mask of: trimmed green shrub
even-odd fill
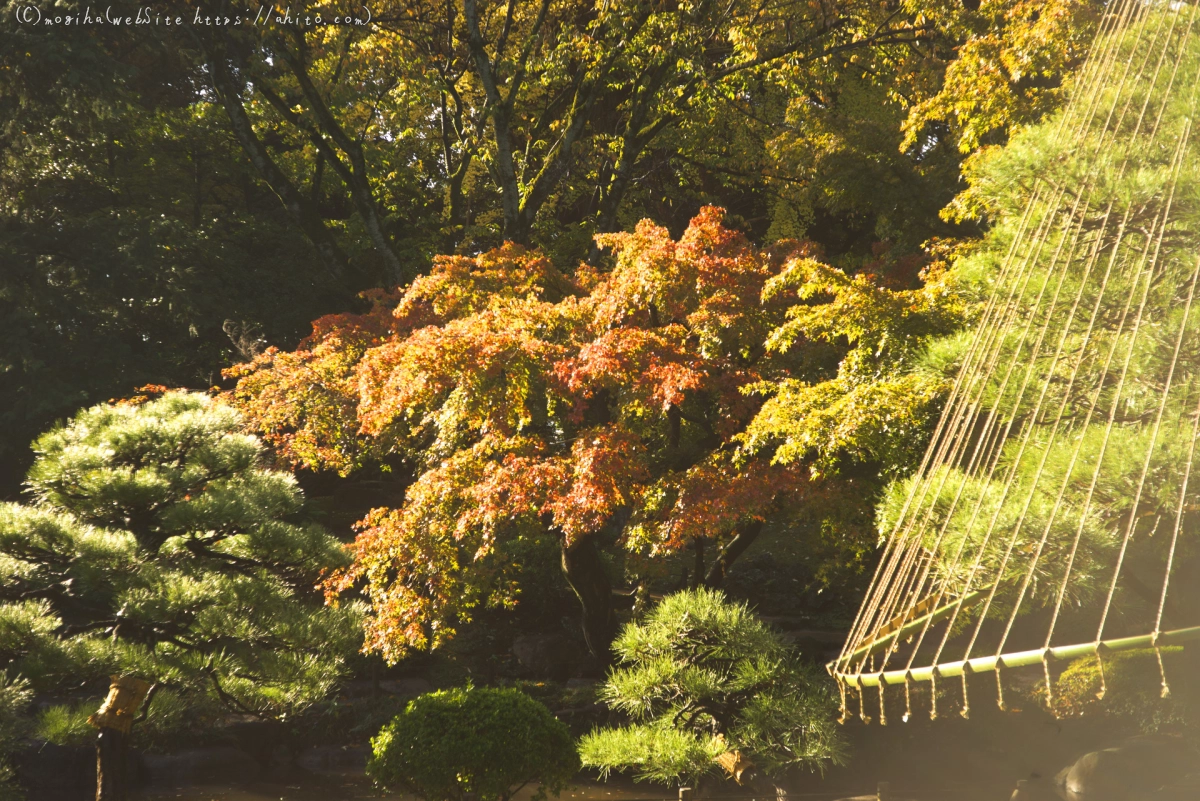
[[[1171,691],[1165,698],[1162,692],[1162,675],[1154,648],[1111,653],[1104,657],[1103,676],[1096,656],[1092,655],[1073,660],[1055,681],[1049,700],[1049,708],[1058,718],[1075,717],[1107,718],[1110,724],[1123,726],[1132,732],[1141,733],[1192,729],[1197,721],[1197,687],[1194,678],[1198,659],[1179,646],[1161,648],[1163,666]],[[1038,689],[1039,700],[1046,701],[1046,689],[1043,683]]]
[[[372,741],[373,753],[367,772],[377,783],[389,788],[404,789],[430,801],[457,801],[472,792],[480,801],[506,801],[519,789],[535,781],[541,784],[535,798],[545,798],[548,792],[557,796],[580,766],[568,728],[543,705],[517,690],[467,687],[426,694],[410,702],[406,710],[383,729]]]

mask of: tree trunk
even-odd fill
[[[710,567],[704,579],[704,584],[709,587],[714,588],[720,587],[729,569],[737,558],[755,541],[761,532],[764,524],[756,521],[741,527],[737,529],[733,538],[721,550],[719,554]]]
[[[298,62],[293,69],[299,79],[323,129],[344,152],[351,164],[347,167],[332,153],[335,162],[332,166],[338,168],[350,191],[351,197],[375,249],[384,264],[385,279],[394,285],[402,284],[409,275],[398,257],[388,236],[368,177],[368,170],[361,142],[351,139],[338,124]]]
[[[117,729],[109,728],[101,728],[97,740],[97,772],[96,801],[125,801],[127,796],[126,771],[127,754],[126,745],[126,735]]]
[[[334,116],[309,75],[303,53],[303,37],[299,37],[299,51],[280,50],[282,56],[289,64],[317,122],[316,128],[304,123],[292,104],[264,82],[257,83],[257,89],[280,114],[308,137],[318,151],[318,168],[326,162],[335,169],[350,191],[351,197],[377,253],[383,262],[386,282],[395,285],[403,281],[405,271],[385,231],[368,177],[367,165],[361,142],[348,135]],[[342,66],[340,61],[334,77],[335,82]],[[338,150],[350,161],[347,166]]]
[[[250,119],[243,105],[237,85],[221,52],[209,52],[208,59],[212,84],[229,120],[232,132],[255,169],[279,199],[293,222],[313,244],[324,267],[337,284],[348,286],[348,260],[313,203],[299,192],[282,170],[271,158],[264,145],[255,133]]]
[[[619,229],[618,216],[621,204],[632,180],[636,163],[651,143],[669,122],[672,117],[665,115],[647,127],[646,121],[654,107],[648,97],[644,97],[635,105],[622,137],[621,153],[608,178],[607,184],[603,186],[599,212],[597,216],[597,233],[612,233]],[[602,252],[594,241],[588,257],[588,264],[598,265]]]
[[[97,770],[96,801],[124,801],[128,791],[128,761],[127,744],[131,727],[145,718],[159,685],[131,676],[112,676],[108,694],[100,708],[88,718],[88,723],[99,729],[97,744]]]
[[[520,244],[528,244],[530,231],[524,223],[521,205],[521,186],[517,175],[513,153],[514,149],[510,124],[506,111],[499,109],[492,111],[493,135],[496,152],[491,171],[493,179],[501,192],[501,204],[503,217],[502,234],[505,239]]]
[[[614,171],[601,201],[597,224],[597,233],[609,233],[614,232],[619,228],[618,221],[618,213],[629,184],[630,174],[633,165],[623,159]]]
[[[203,177],[200,157],[197,145],[193,142],[189,153],[193,169],[193,227],[197,229],[201,226],[203,206]]]
[[[464,0],[464,12],[468,33],[467,41],[477,74],[486,93],[493,132],[493,141],[496,149],[494,158],[490,166],[493,179],[500,190],[503,219],[503,234],[505,238],[520,244],[527,244],[528,232],[521,231],[521,191],[514,158],[514,148],[510,120],[511,105],[519,86],[509,86],[509,98],[501,97],[496,76],[486,50],[481,28],[476,0]]]
[[[376,251],[384,263],[386,278],[393,286],[400,286],[409,277],[406,269],[399,259],[385,230],[366,178],[356,173],[351,186],[353,199]]]
[[[628,158],[624,153],[615,168],[611,171],[607,186],[603,187],[597,219],[596,233],[613,233],[620,229],[618,216],[621,204],[629,186],[636,158]],[[587,259],[588,264],[598,267],[604,250],[593,240]],[[625,147],[630,147],[628,142]]]
[[[604,665],[610,661],[610,645],[615,635],[615,618],[612,602],[611,584],[592,537],[585,537],[568,546],[564,541],[561,552],[562,568],[567,581],[580,601],[582,608],[582,625],[584,637],[590,652]]]
[[[465,226],[468,222],[468,218],[463,187],[466,176],[469,170],[472,159],[471,154],[465,153],[456,170],[448,173],[448,183],[449,205],[447,216],[448,221],[452,227]]]

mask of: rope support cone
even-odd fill
[[[981,307],[955,358],[959,368],[917,472],[896,487],[882,554],[839,656],[827,666],[842,693],[842,721],[848,718],[845,692],[857,688],[860,718],[866,723],[865,688],[880,688],[880,724],[886,724],[886,685],[905,684],[905,721],[912,717],[911,683],[930,682],[930,718],[938,718],[938,680],[963,677],[963,718],[970,718],[969,673],[996,672],[998,707],[1006,709],[1003,671],[1041,665],[1048,705],[1055,694],[1053,662],[1097,658],[1103,694],[1107,689],[1106,658],[1110,653],[1154,647],[1164,699],[1171,694],[1160,648],[1200,640],[1200,620],[1180,613],[1197,607],[1192,589],[1172,585],[1177,552],[1185,515],[1200,511],[1200,482],[1192,479],[1200,428],[1200,354],[1191,343],[1200,338],[1200,171],[1200,139],[1192,134],[1200,104],[1200,5],[1157,0],[1115,0],[1106,6],[1067,103],[1058,115],[1012,139],[1010,160],[984,164],[980,170],[1008,168],[1007,185],[1029,187],[1024,197],[1006,197],[1010,209],[982,245]],[[1115,606],[1123,631],[1115,634],[1107,624]]]

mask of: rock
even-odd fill
[[[1130,766],[1115,748],[1087,753],[1061,772],[1056,780],[1067,801],[1125,801],[1129,796],[1131,789],[1131,777],[1127,775]]]
[[[230,722],[220,729],[222,740],[237,749],[246,753],[260,765],[269,765],[275,752],[283,742],[284,730],[283,725],[275,721],[253,720]]]
[[[513,639],[512,652],[520,664],[532,677],[564,680],[571,675],[578,659],[574,647],[561,636],[545,634],[526,634]]]
[[[1024,779],[1018,781],[1016,787],[1010,797],[1010,801],[1060,801],[1062,795],[1053,789],[1046,783],[1035,780]]]
[[[147,783],[172,786],[192,784],[239,783],[254,781],[260,776],[261,765],[245,751],[230,746],[194,749],[166,755],[148,755],[144,757]]]
[[[314,746],[307,749],[295,760],[295,764],[308,772],[317,774],[350,772],[361,773],[365,770],[369,753],[365,746]]]
[[[1157,735],[1130,738],[1119,746],[1085,754],[1073,764],[1059,773],[1054,782],[1067,801],[1124,801],[1141,798],[1177,781],[1196,765],[1196,753],[1178,737]]]
[[[915,801],[917,800],[907,796],[898,796],[891,788],[890,782],[878,782],[876,793],[868,795],[862,795],[839,799],[837,801]],[[777,790],[776,795],[778,799],[787,798],[786,794],[781,796]]]

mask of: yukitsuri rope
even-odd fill
[[[876,573],[860,611],[859,618],[838,662],[842,661],[847,650],[854,650],[865,637],[864,628],[872,618],[876,621],[876,630],[888,620],[899,600],[900,595],[910,595],[920,591],[922,585],[918,581],[915,587],[909,586],[909,592],[896,593],[898,587],[894,587],[884,600],[879,598],[878,594],[873,594],[875,585],[880,583],[881,589],[888,584],[887,580],[898,565],[902,565],[901,572],[905,572],[904,567],[910,567],[920,545],[919,539],[912,542],[912,552],[906,553],[907,549],[903,547],[897,547],[891,560],[885,559],[881,561],[880,568]],[[987,324],[989,315],[993,312],[997,295],[994,293],[987,310],[977,329],[978,334],[973,342],[971,350],[964,361],[963,369],[958,374],[948,408],[957,408],[952,429],[957,429],[962,423],[965,413],[976,405],[971,401],[957,405],[955,401],[962,385],[963,377],[973,372],[973,358],[981,342],[991,337],[997,329]],[[934,470],[927,469],[931,457],[934,453],[933,447],[927,453],[919,473],[930,477],[934,474],[936,467],[945,462],[945,448],[948,438],[942,438],[946,421],[952,417],[948,415],[939,420],[939,430],[935,435],[935,443],[940,440],[941,448],[933,460]],[[1012,258],[1022,240],[1022,234],[1032,210],[1036,207],[1038,199],[1037,191],[1026,206],[1018,234],[1014,239],[998,285],[1005,286],[1004,274],[1012,263]],[[1006,338],[1016,311],[1020,304],[1013,304],[1011,291],[1008,300],[1005,304],[1010,313],[1006,322],[997,328],[1005,333],[992,340],[1002,346]],[[1094,113],[1099,96],[1099,91],[1102,81],[1098,81],[1088,94],[1091,102],[1086,105],[1086,110],[1081,124],[1086,125]],[[1134,5],[1126,2],[1120,14],[1104,18],[1102,28],[1108,24],[1109,19],[1119,19],[1123,23],[1128,20],[1128,15]],[[905,507],[898,521],[898,525],[905,520],[907,510],[916,494],[918,486],[914,485],[905,502]],[[995,360],[1001,351],[999,347],[992,353],[991,364],[981,372],[989,374],[994,371]],[[1105,57],[1099,63],[1110,61],[1117,51],[1115,43],[1111,43]],[[1057,133],[1061,137],[1066,130],[1070,114],[1064,114]],[[1036,254],[1032,258],[1027,254],[1022,265],[1026,272],[1037,259]],[[928,492],[930,484],[926,483],[921,488],[921,498],[917,503],[918,508],[923,505],[923,499]],[[912,523],[903,534],[901,545],[906,545],[911,533]],[[1033,237],[1034,242],[1045,243],[1044,232],[1040,229],[1038,234]],[[980,439],[980,446],[984,446],[992,432],[988,431],[986,435]],[[1053,215],[1046,215],[1043,219],[1043,226],[1053,220]],[[930,508],[930,512],[941,492],[940,485]],[[1061,197],[1061,190],[1051,205],[1053,207]],[[872,607],[879,611],[863,615]],[[895,531],[888,543],[896,542]],[[989,420],[989,428],[995,418],[993,413]],[[1111,120],[1112,116],[1111,110],[1105,128]],[[1014,353],[1014,357],[1020,353],[1019,346]],[[1096,48],[1095,41],[1100,41],[1098,36],[1091,47]],[[1097,61],[1089,61],[1088,68]],[[908,520],[915,521],[915,514]],[[948,460],[953,462],[957,454]],[[980,382],[981,391],[985,382]],[[1144,70],[1145,60],[1140,71]],[[884,580],[879,582],[881,574]],[[1040,301],[1034,305],[1041,306]],[[1012,282],[1008,286],[1016,286]],[[984,352],[989,349],[985,345]],[[977,447],[977,455],[981,449]]]
[[[1071,98],[1051,139],[1065,149],[1082,141],[1092,162],[1077,192],[1041,177],[1035,182],[952,385],[945,408],[900,511],[842,649],[829,669],[838,681],[844,721],[848,687],[858,689],[859,717],[867,722],[864,688],[879,687],[880,723],[887,724],[885,685],[904,683],[906,721],[912,717],[911,683],[931,681],[932,717],[937,717],[938,678],[962,676],[964,718],[970,715],[968,676],[983,669],[996,672],[998,704],[1005,706],[1001,669],[1041,663],[1051,693],[1051,661],[1095,653],[1104,683],[1104,654],[1148,645],[1156,651],[1164,697],[1170,693],[1161,646],[1200,638],[1200,628],[1161,630],[1200,428],[1200,403],[1198,399],[1152,635],[1105,640],[1106,626],[1148,481],[1200,278],[1200,259],[1193,267],[1171,358],[1153,416],[1141,470],[1093,644],[1052,646],[1140,336],[1162,325],[1150,300],[1152,288],[1170,271],[1159,262],[1189,144],[1199,73],[1191,76],[1191,100],[1166,171],[1165,201],[1145,225],[1133,222],[1134,204],[1113,216],[1115,198],[1095,203],[1105,154],[1121,136],[1143,152],[1153,152],[1190,44],[1198,9],[1134,0],[1120,0],[1103,18]],[[1027,597],[1036,597],[1035,578],[1083,449],[1083,436],[1109,387],[1114,360],[1121,367],[1077,527],[1066,554],[1062,575],[1047,591],[1053,609],[1042,649],[1007,653],[1005,649]],[[1039,536],[1022,545],[1022,535],[1059,436],[1077,436],[1066,471]],[[1103,356],[1090,351],[1113,275],[1129,283],[1115,331],[1100,329],[1113,340]],[[962,660],[940,662],[964,609],[983,597]],[[1009,605],[993,656],[971,657],[997,599]],[[970,479],[997,490],[977,497],[957,543],[946,540]],[[1089,361],[1104,364],[1094,388],[1079,390],[1086,415],[1068,412],[1082,368]],[[918,654],[934,626],[948,620],[928,667],[916,667]],[[887,669],[906,636],[911,647],[902,670]],[[1127,148],[1115,173],[1117,181],[1126,176],[1133,147]],[[973,539],[985,502],[996,502],[987,522]],[[1094,301],[1084,304],[1094,274],[1101,276]],[[999,525],[1010,498],[1020,513]],[[1061,364],[1067,375],[1051,394],[1051,383]],[[1032,480],[1019,474],[1027,454],[1033,468]],[[1134,230],[1143,238],[1139,248],[1128,243]],[[1008,538],[997,537],[997,527],[1010,529]],[[948,493],[951,474],[962,476]],[[998,565],[986,558],[1002,550]]]

